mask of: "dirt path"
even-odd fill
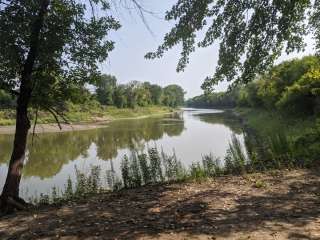
[[[125,190],[117,193],[98,196],[84,202],[72,203],[68,205],[56,208],[44,208],[33,213],[20,213],[14,216],[6,217],[0,220],[0,239],[108,239],[157,239],[168,240],[197,239],[201,240],[208,239],[262,239],[266,240],[285,239],[304,239],[315,240],[320,239],[320,175],[310,171],[299,170],[288,172],[279,172],[275,174],[255,174],[242,177],[222,177],[215,180],[198,183],[173,184],[164,186],[146,187],[134,190]]]

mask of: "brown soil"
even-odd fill
[[[12,216],[5,217],[0,220],[0,239],[133,239],[157,239],[168,240],[197,239],[201,240],[208,239],[304,239],[314,240],[320,239],[320,175],[315,172],[303,170],[295,170],[264,174],[255,174],[234,177],[230,176],[200,183],[190,183],[172,184],[161,186],[151,186],[130,190],[124,190],[116,193],[99,195],[82,202],[72,203],[59,207],[45,207],[32,213],[22,212]]]

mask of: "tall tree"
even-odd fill
[[[148,87],[149,91],[150,91],[152,103],[155,105],[159,105],[161,102],[162,91],[162,87],[156,84],[149,84]]]
[[[147,58],[163,57],[164,53],[178,44],[182,45],[181,57],[178,63],[177,71],[183,71],[189,60],[189,55],[198,47],[207,47],[215,43],[220,43],[218,62],[214,76],[207,77],[202,87],[210,90],[217,82],[225,80],[237,83],[246,83],[255,78],[256,74],[262,73],[271,66],[284,50],[288,53],[303,50],[305,45],[304,39],[308,33],[312,34],[316,41],[316,49],[320,51],[320,0],[263,0],[259,1],[243,0],[236,1],[230,0],[178,0],[171,10],[166,13],[166,20],[176,22],[175,26],[166,34],[163,44],[159,46],[157,50],[146,55]],[[197,32],[205,31],[205,38],[197,42]]]
[[[109,6],[106,0],[75,1],[71,0],[31,0],[21,1],[1,0],[0,7],[0,87],[17,95],[16,120],[16,129],[13,149],[9,165],[6,181],[2,192],[0,205],[3,211],[11,211],[23,207],[24,201],[19,198],[19,186],[24,162],[28,131],[30,127],[29,108],[42,109],[49,111],[58,119],[61,114],[63,104],[67,99],[82,96],[74,93],[82,89],[85,84],[94,81],[95,76],[99,75],[97,63],[104,61],[113,47],[113,43],[105,38],[110,30],[120,28],[119,23],[107,13]],[[95,9],[99,9],[99,17],[95,13]]]
[[[162,101],[164,105],[172,107],[175,107],[183,105],[184,101],[184,97],[185,93],[183,89],[178,85],[173,84],[167,86],[163,89],[163,93],[162,97],[163,99]]]
[[[114,103],[114,95],[116,87],[117,81],[117,80],[115,76],[103,74],[99,79],[97,82],[97,87],[96,92],[98,101],[102,104],[105,105],[113,105]]]

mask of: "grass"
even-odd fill
[[[97,105],[96,104],[87,106],[69,104],[69,110],[65,114],[67,120],[71,123],[90,123],[102,121],[106,121],[122,119],[139,118],[145,117],[153,115],[157,115],[169,113],[175,111],[175,109],[169,107],[163,106],[155,106],[137,107],[133,109],[129,108],[120,109],[112,106],[108,107]],[[0,126],[15,125],[15,110],[0,110]],[[55,120],[53,116],[46,112],[40,111],[38,117],[38,124],[42,124],[55,123]],[[33,120],[34,118],[34,114],[31,114],[30,119]]]
[[[120,119],[135,118],[148,116],[150,115],[163,114],[175,111],[175,109],[169,107],[163,106],[148,106],[146,107],[137,107],[134,109],[126,109],[128,108],[123,109],[119,109],[115,107],[110,107],[106,109],[105,114],[113,119]]]
[[[246,139],[247,147],[251,148],[251,144],[255,148],[260,150],[253,152],[250,157],[252,162],[257,162],[257,164],[264,163],[261,169],[267,165],[271,165],[273,168],[276,165],[289,167],[311,167],[319,164],[320,144],[320,118],[316,116],[300,118],[295,116],[283,115],[276,111],[269,111],[262,109],[250,109],[240,108],[235,111],[244,121],[245,127],[249,133]]]
[[[285,115],[281,115],[278,111],[269,111],[264,109],[244,108],[237,108],[236,111],[242,118],[246,120],[247,125],[257,131],[262,135],[266,136],[271,134],[275,132],[285,132],[289,137],[296,138],[302,135],[307,132],[309,128],[315,126],[317,118],[313,116],[309,117],[300,118],[292,116]]]
[[[14,125],[15,123],[15,114],[14,110],[7,109],[5,110],[0,110],[0,126],[10,125]]]
[[[129,155],[124,155],[121,161],[121,168],[120,166],[121,178],[116,173],[109,170],[103,173],[99,166],[91,166],[90,172],[82,172],[76,167],[75,172],[76,177],[74,181],[69,178],[66,183],[64,189],[60,190],[55,187],[52,188],[51,194],[40,194],[40,197],[31,198],[30,201],[36,204],[44,205],[49,204],[56,204],[79,199],[95,194],[112,191],[118,191],[122,189],[131,189],[140,187],[146,185],[151,185],[168,183],[172,182],[201,181],[211,178],[232,173],[233,174],[244,174],[248,168],[249,162],[239,158],[245,156],[244,150],[240,145],[239,140],[234,136],[230,145],[228,152],[233,152],[229,149],[238,149],[232,154],[228,154],[224,162],[228,161],[228,164],[222,164],[222,161],[211,154],[203,156],[201,161],[192,163],[191,166],[185,167],[177,157],[174,150],[171,154],[165,153],[162,148],[160,152],[157,147],[149,148],[144,152],[140,152],[133,149]],[[235,170],[240,167],[240,171]]]

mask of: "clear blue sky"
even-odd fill
[[[148,24],[154,33],[152,35],[136,13],[121,9],[118,12],[114,11],[113,15],[120,20],[122,25],[121,29],[111,34],[110,38],[116,42],[115,48],[110,55],[109,59],[101,66],[102,72],[115,75],[120,83],[126,83],[132,80],[147,81],[164,86],[170,84],[180,84],[187,92],[186,96],[187,98],[202,94],[201,85],[206,76],[213,75],[218,58],[218,47],[214,46],[204,49],[199,49],[191,55],[190,62],[185,71],[180,73],[175,72],[181,48],[177,47],[168,52],[163,58],[154,60],[148,60],[144,59],[144,55],[149,51],[155,50],[162,41],[164,36],[170,29],[174,23],[169,23],[164,20],[165,11],[170,9],[176,0],[149,0],[144,2],[144,7],[156,13],[154,16],[146,14],[146,19]],[[226,90],[227,83],[222,83],[215,89],[220,90]],[[296,54],[292,54],[294,55],[281,57],[282,60],[296,56]],[[305,54],[311,53],[313,48],[309,47]]]

